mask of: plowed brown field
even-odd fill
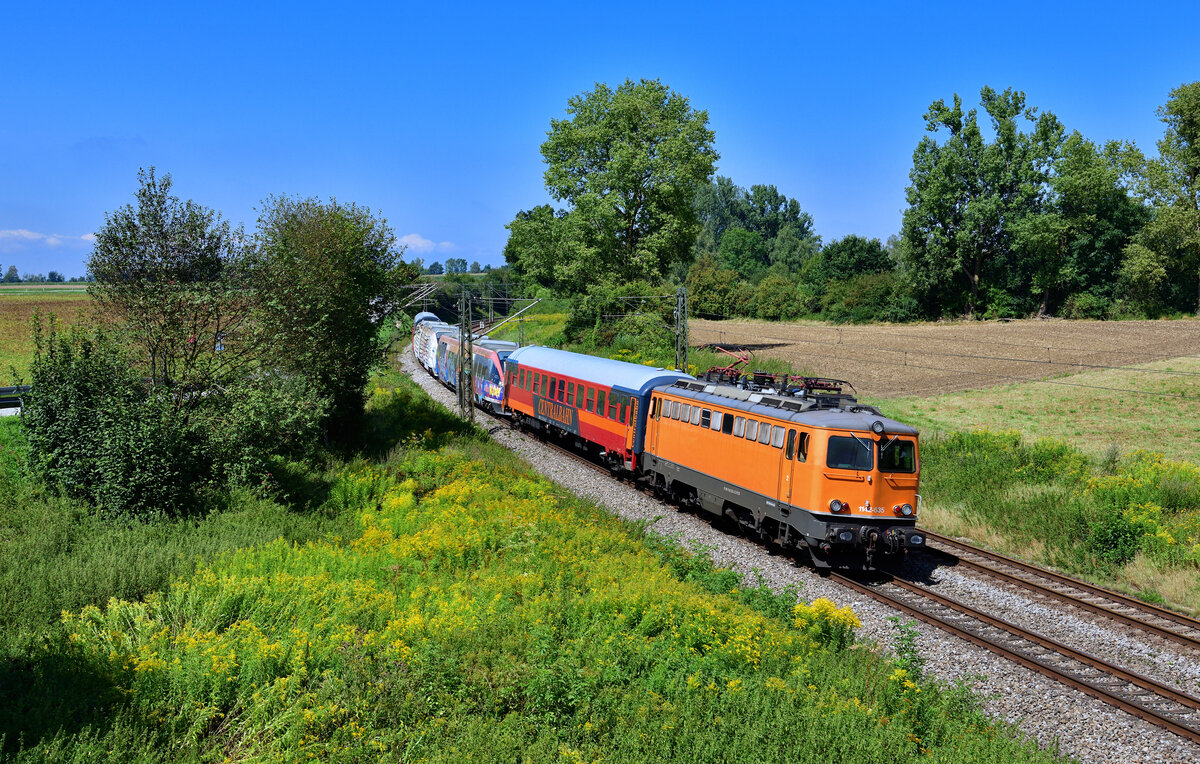
[[[1022,320],[999,322],[958,322],[840,327],[816,324],[693,320],[690,325],[690,344],[738,345],[751,348],[756,356],[777,356],[812,374],[850,381],[860,395],[879,398],[934,395],[1024,381],[1034,381],[1185,356],[1200,356],[1200,320],[1104,321]]]

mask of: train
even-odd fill
[[[728,519],[748,535],[798,553],[807,553],[816,568],[872,570],[899,561],[909,550],[925,546],[925,534],[915,526],[921,511],[919,433],[915,428],[882,415],[877,408],[859,403],[849,382],[823,378],[738,372],[732,367],[711,370],[698,378],[687,373],[537,346],[522,346],[473,337],[474,404],[511,419],[512,425],[563,440],[617,472],[625,473],[676,504]],[[456,385],[460,342],[458,330],[438,321],[434,314],[419,314],[414,328],[413,351],[420,364],[450,388]]]

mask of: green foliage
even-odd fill
[[[925,116],[929,133],[949,132],[944,144],[927,135],[915,150],[902,232],[906,273],[923,311],[934,316],[950,313],[972,313],[984,308],[988,286],[1010,292],[1013,285],[1028,282],[1028,263],[1015,257],[1013,222],[1040,211],[1051,162],[1062,141],[1063,128],[1054,115],[1026,107],[1024,93],[1008,89],[1001,93],[984,86],[979,96],[996,138],[986,142],[974,108],[964,113],[961,99],[955,95],[952,107],[939,100],[934,102]],[[1017,123],[1021,117],[1034,127],[1031,133],[1022,132]]]
[[[330,402],[328,432],[336,439],[347,443],[356,434],[364,403],[364,388],[370,371],[383,357],[378,327],[398,302],[400,286],[416,277],[413,269],[400,259],[401,250],[395,249],[395,236],[385,221],[357,205],[276,196],[265,203],[256,236],[253,274],[259,323],[270,342],[263,349],[265,366],[304,378],[309,386]]]
[[[505,250],[506,261],[518,271],[564,294],[578,294],[598,276],[622,283],[635,280],[659,283],[675,263],[686,262],[699,227],[692,202],[696,187],[708,181],[717,158],[706,112],[693,109],[686,98],[656,80],[626,81],[615,90],[603,84],[568,100],[567,119],[553,121],[541,151],[546,164],[545,181],[552,198],[567,203],[569,210],[556,212],[548,206],[521,213],[509,224],[510,238]]]
[[[737,293],[738,275],[736,271],[721,267],[715,258],[709,255],[700,255],[688,271],[686,286],[688,293],[688,307],[692,315],[707,318],[721,318],[741,314],[746,306],[737,302]]]
[[[849,235],[832,242],[806,262],[802,272],[803,280],[815,286],[818,294],[822,292],[826,284],[832,281],[846,281],[859,276],[894,270],[895,264],[878,239],[869,239],[855,235]]]
[[[778,273],[774,273],[765,277],[758,285],[754,299],[755,312],[758,318],[766,320],[784,320],[796,318],[802,313],[802,307],[797,281]]]
[[[918,308],[915,301],[907,292],[899,275],[892,271],[860,275],[846,280],[829,282],[819,301],[824,319],[837,323],[864,323],[881,321],[900,322],[912,320],[918,316]]]
[[[802,211],[797,200],[784,196],[772,185],[752,185],[749,190],[735,185],[729,177],[717,176],[712,183],[700,186],[694,203],[703,228],[695,248],[696,257],[719,254],[725,246],[725,234],[738,230],[756,235],[752,243],[743,239],[733,250],[745,250],[749,245],[753,251],[748,255],[726,249],[721,259],[751,281],[760,278],[768,265],[777,266],[787,273],[796,272],[806,259],[820,248],[820,238],[814,233],[812,216]]]
[[[769,264],[769,251],[768,244],[759,233],[739,228],[727,230],[721,240],[717,255],[721,266],[737,273],[739,277],[755,282],[761,278]]]
[[[87,289],[99,307],[122,327],[154,384],[174,387],[176,406],[186,407],[189,400],[184,390],[221,384],[245,372],[245,363],[255,341],[248,325],[249,303],[244,294],[245,280],[241,230],[234,230],[213,211],[171,195],[171,175],[156,178],[154,167],[139,172],[136,207],[129,204],[106,216],[88,261],[88,273],[94,280]]]

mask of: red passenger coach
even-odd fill
[[[519,424],[573,434],[583,443],[590,444],[614,466],[633,470],[639,467],[646,429],[644,412],[649,410],[650,390],[655,387],[693,378],[683,373],[541,347],[523,347],[509,355],[506,364],[505,404]]]

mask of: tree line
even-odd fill
[[[355,444],[362,418],[368,374],[382,356],[382,322],[398,306],[401,286],[416,279],[417,269],[402,260],[403,250],[386,221],[358,205],[283,196],[266,199],[255,231],[232,226],[215,211],[171,193],[172,179],[151,169],[140,173],[135,202],[107,215],[88,260],[89,293],[97,310],[95,327],[61,330],[52,322],[35,321],[35,357],[31,366],[32,386],[22,417],[35,469],[47,483],[87,500],[111,516],[182,515],[213,505],[235,487],[271,487],[298,460],[312,460],[322,448]]]
[[[602,84],[569,100],[566,119],[553,119],[541,149],[546,189],[561,208],[548,204],[520,211],[510,223],[505,258],[515,277],[531,288],[572,300],[571,340],[605,330],[604,315],[622,315],[621,300],[647,290],[660,294],[686,285],[694,316],[744,316],[775,320],[810,317],[839,321],[901,321],[963,316],[993,318],[1051,315],[1079,318],[1145,317],[1200,311],[1200,82],[1180,85],[1157,112],[1165,127],[1154,158],[1130,142],[1112,141],[1100,145],[1065,127],[1054,114],[1029,105],[1022,91],[981,88],[979,108],[965,108],[961,98],[934,101],[925,114],[926,134],[915,148],[901,230],[886,241],[854,235],[822,243],[810,214],[771,184],[744,186],[714,173],[718,158],[707,114],[657,80],[627,81],[615,89]]]

